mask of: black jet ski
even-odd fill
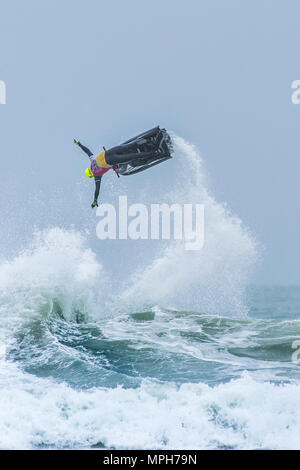
[[[169,135],[165,129],[161,129],[158,125],[157,127],[138,135],[133,138],[128,140],[120,145],[126,144],[127,153],[138,153],[142,152],[159,151],[157,156],[133,160],[125,164],[118,164],[117,167],[119,175],[131,175],[143,171],[167,160],[172,158],[173,147],[171,139]],[[131,142],[133,146],[128,146]]]

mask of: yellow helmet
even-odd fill
[[[93,172],[92,171],[90,167],[88,167],[85,171],[86,176],[90,178],[94,178]]]

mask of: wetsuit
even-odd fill
[[[128,163],[133,160],[142,158],[153,157],[156,153],[156,151],[127,153],[132,147],[132,143],[127,144],[123,144],[118,146],[116,146],[110,149],[105,152],[105,159],[107,164],[112,165],[123,164]]]

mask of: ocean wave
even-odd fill
[[[6,387],[1,394],[0,421],[0,449],[62,448],[88,448],[102,443],[105,448],[132,449],[299,449],[300,418],[299,411],[299,385],[291,384],[279,385],[254,381],[246,372],[242,378],[212,387],[202,383],[195,384],[187,383],[178,386],[171,383],[163,384],[147,381],[136,389],[113,388],[97,388],[86,391],[77,391],[64,384],[58,384],[47,379],[40,379],[20,372],[12,364],[3,369],[3,361],[0,366],[0,383]]]

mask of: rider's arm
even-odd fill
[[[80,147],[89,157],[93,156],[93,154],[90,149],[89,149],[83,145],[78,141],[77,142],[74,138],[74,143]]]
[[[96,206],[98,206],[98,199],[100,190],[101,182],[101,176],[97,177],[95,177],[95,185],[94,202],[92,204],[92,208]]]

